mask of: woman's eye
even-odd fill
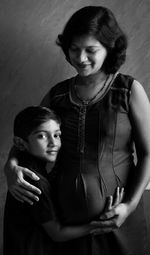
[[[93,54],[97,52],[96,51],[95,49],[87,49],[87,53]]]

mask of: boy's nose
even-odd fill
[[[54,146],[58,143],[56,143],[56,139],[54,137],[50,137],[48,143],[49,146]]]

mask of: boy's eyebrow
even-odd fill
[[[50,131],[46,130],[40,129],[42,130],[36,130],[32,132],[32,134],[36,134],[41,132],[45,132],[46,133]],[[55,132],[62,132],[60,131],[62,130],[59,129],[55,130]]]
[[[44,130],[36,130],[31,133],[34,134],[41,132],[47,132]]]

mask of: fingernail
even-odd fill
[[[33,176],[35,180],[39,180],[40,178],[35,175]]]
[[[37,175],[33,173],[32,176],[32,178],[36,179],[34,180],[39,180],[40,179]]]

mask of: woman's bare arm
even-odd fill
[[[137,158],[136,171],[134,171],[133,181],[129,187],[127,195],[125,198],[128,203],[133,204],[134,207],[136,207],[146,187],[150,180],[150,103],[148,98],[142,86],[139,82],[135,81],[133,82],[131,93],[130,107],[131,115],[131,121],[133,130],[133,134],[135,143]]]

